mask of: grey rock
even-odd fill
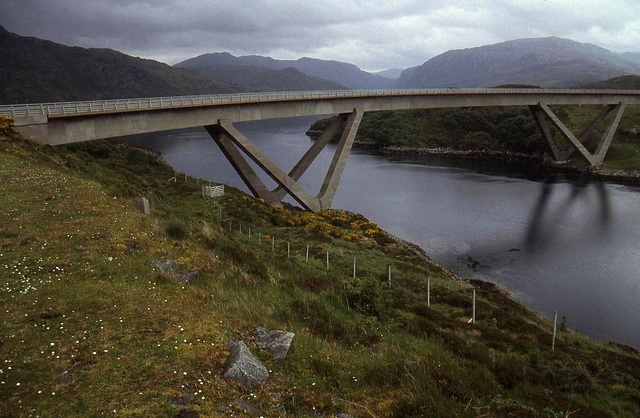
[[[146,215],[149,215],[150,213],[149,201],[144,197],[140,198],[136,201],[136,206],[139,211]]]
[[[224,378],[229,379],[237,380],[247,388],[252,389],[260,386],[266,380],[269,375],[267,368],[255,358],[244,342],[240,341],[232,344],[231,352],[227,360],[225,369]]]
[[[193,410],[181,410],[177,416],[175,417],[178,418],[199,418],[200,416],[198,412]]]
[[[259,347],[268,351],[272,355],[274,363],[281,363],[285,358],[291,345],[293,339],[295,335],[295,333],[278,330],[270,330],[256,325],[257,337],[257,343]]]
[[[69,385],[74,382],[73,376],[66,371],[57,379],[57,384],[61,386],[65,386]]]
[[[152,263],[150,267],[156,268],[164,272],[170,276],[174,279],[182,283],[188,283],[194,279],[199,275],[200,271],[194,271],[186,273],[181,273],[178,267],[177,263],[171,260],[167,259]]]
[[[172,396],[168,398],[169,402],[175,405],[181,405],[185,406],[191,404],[193,397],[192,395],[184,394],[186,395],[182,395]]]
[[[258,407],[254,404],[250,402],[246,401],[242,399],[235,399],[234,402],[247,413],[251,414],[252,415],[259,415],[260,413],[260,408]]]
[[[345,413],[341,413],[336,416],[338,418],[354,418],[350,415]]]
[[[280,416],[285,416],[287,415],[287,411],[285,405],[283,404],[281,404],[274,408],[273,407],[273,412],[277,413],[279,417]]]

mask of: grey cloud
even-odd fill
[[[618,0],[615,4],[602,0],[527,0],[454,0],[447,2],[416,0],[380,1],[317,0],[313,1],[217,0],[21,0],[0,2],[0,24],[22,35],[35,36],[71,45],[114,48],[129,54],[158,59],[171,64],[198,54],[217,51],[228,51],[235,54],[258,54],[284,58],[307,56],[353,62],[362,68],[371,70],[418,65],[433,56],[449,49],[471,47],[518,38],[556,35],[593,43],[618,52],[629,50],[638,51],[640,28],[636,17],[640,15],[640,3],[634,0]]]

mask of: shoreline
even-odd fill
[[[456,150],[444,147],[434,148],[407,148],[394,146],[384,147],[379,147],[372,141],[365,139],[356,139],[353,145],[355,149],[371,151],[380,155],[416,157],[452,157],[467,160],[512,162],[519,162],[526,163],[540,170],[542,174],[561,174],[572,180],[581,181],[606,181],[619,184],[640,186],[640,170],[629,170],[598,168],[583,166],[577,166],[566,163],[557,163],[548,155],[516,153],[507,151],[485,150]],[[319,137],[321,131],[307,130],[306,135],[315,140]]]
[[[521,162],[530,164],[540,169],[542,173],[556,174],[562,174],[573,180],[586,181],[606,181],[620,184],[640,186],[640,170],[624,170],[575,166],[568,164],[556,163],[547,156],[535,155],[488,150],[455,150],[447,148],[412,148],[390,147],[377,148],[364,143],[357,143],[353,145],[358,148],[374,151],[382,155],[423,157],[435,156],[453,157],[468,160],[478,160],[512,162]]]

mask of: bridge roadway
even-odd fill
[[[288,193],[306,209],[316,210],[330,206],[359,125],[363,112],[412,109],[469,107],[528,106],[555,159],[562,162],[575,152],[590,164],[596,166],[602,163],[626,106],[640,104],[640,91],[610,90],[493,88],[486,89],[352,90],[225,94],[33,104],[0,106],[0,116],[9,116],[15,120],[16,129],[25,136],[49,145],[57,145],[167,130],[197,127],[205,127],[253,193],[276,204]],[[237,122],[316,115],[336,115],[340,115],[289,173],[285,173],[247,139],[232,124]],[[346,125],[333,160],[319,194],[314,198],[301,188],[296,182],[342,125]],[[602,110],[577,138],[557,117],[549,107],[555,105],[599,105]],[[615,114],[594,153],[590,152],[581,144],[613,110]],[[278,183],[276,190],[268,190],[245,159],[242,153],[247,155]],[[570,147],[561,151],[555,140],[549,122],[568,140]]]

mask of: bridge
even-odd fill
[[[610,90],[496,88],[487,89],[355,90],[226,94],[33,104],[0,106],[0,116],[9,116],[15,120],[16,129],[25,136],[49,145],[57,145],[167,130],[204,126],[254,195],[272,203],[279,203],[287,193],[305,208],[314,211],[330,207],[364,112],[392,110],[469,107],[528,106],[556,161],[563,161],[576,152],[590,165],[597,166],[602,163],[627,105],[640,105],[640,91]],[[312,115],[339,115],[289,172],[285,172],[236,129],[233,123],[266,119],[307,116]],[[344,124],[344,129],[319,193],[314,197],[296,183],[325,146],[338,132]],[[576,138],[566,126],[549,107],[556,105],[593,105],[601,107],[601,111]],[[614,115],[593,154],[584,147],[583,142],[612,111]],[[267,188],[247,161],[243,153],[251,159],[279,185],[273,191]],[[569,148],[561,150],[551,130],[553,125],[568,142]]]

